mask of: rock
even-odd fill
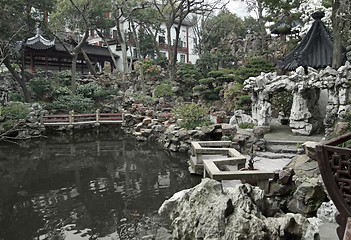
[[[213,125],[209,125],[211,126],[205,126],[201,127],[201,131],[205,134],[208,134],[214,131],[215,130],[215,126]]]
[[[104,64],[104,72],[107,74],[111,74],[112,70],[111,69],[111,63],[107,61],[105,61]]]
[[[148,117],[147,117],[143,119],[142,124],[145,126],[147,126],[152,123],[152,119]]]
[[[315,148],[318,143],[316,142],[308,141],[306,142],[302,145],[304,149],[307,156],[311,159],[317,161],[316,155]]]
[[[318,207],[317,213],[317,217],[322,220],[335,223],[336,222],[335,218],[338,213],[338,211],[335,206],[332,200],[328,201],[330,202],[323,202],[319,208]]]
[[[264,135],[269,132],[270,132],[270,127],[268,126],[255,126],[253,129],[253,133],[255,137],[261,139],[259,138],[264,138]]]
[[[278,174],[278,178],[282,185],[285,185],[292,184],[292,178],[294,174],[294,170],[292,169],[286,169],[284,170],[280,170]]]
[[[339,122],[335,125],[334,130],[334,135],[339,136],[344,134],[347,133],[348,130],[350,130],[350,123],[348,122]]]
[[[325,193],[321,182],[316,179],[310,179],[304,182],[299,185],[294,193],[294,197],[289,201],[287,206],[289,211],[296,213],[300,213],[307,216],[311,216],[315,215],[317,210],[322,203],[327,197]]]
[[[231,118],[229,122],[230,125],[239,125],[241,123],[252,123],[256,124],[256,121],[249,115],[245,114],[243,110],[239,110],[235,111],[233,116]]]
[[[276,217],[267,217],[263,214],[270,206],[265,197],[264,191],[246,184],[244,185],[237,185],[223,193],[221,183],[211,179],[206,178],[198,185],[193,188],[181,191],[173,195],[170,199],[165,201],[159,210],[159,214],[171,222],[172,234],[172,239],[214,239],[218,240],[241,239],[308,239],[312,236],[318,237],[318,230],[312,220],[308,219],[301,215],[290,213]],[[228,207],[232,207],[232,211],[229,211]],[[231,200],[232,204],[227,205]]]
[[[297,179],[298,180],[294,182],[298,184],[307,180],[307,179],[319,177],[320,176],[320,172],[319,170],[317,161],[315,161],[311,159],[306,155],[300,155],[296,157],[286,166],[285,170],[287,168],[291,168],[295,171],[295,175],[293,179]]]
[[[235,126],[234,125],[226,124],[221,124],[222,131],[222,135],[225,136],[234,136],[236,134],[237,130]]]

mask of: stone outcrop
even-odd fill
[[[315,218],[307,218],[299,214],[288,213],[284,214],[277,208],[266,197],[263,190],[246,184],[236,186],[223,193],[221,183],[210,179],[204,179],[201,183],[192,189],[184,190],[175,194],[169,200],[165,201],[158,212],[165,218],[171,221],[172,235],[173,239],[282,239],[317,239],[318,235],[318,224],[319,220]]]
[[[342,118],[350,108],[349,100],[349,82],[351,79],[351,64],[348,62],[337,70],[328,67],[320,71],[308,67],[308,75],[301,66],[289,75],[277,75],[277,73],[263,73],[257,77],[252,77],[244,81],[244,89],[252,92],[252,116],[257,122],[259,126],[268,126],[272,120],[271,100],[272,94],[279,90],[291,91],[293,95],[293,102],[291,112],[289,119],[292,132],[304,135],[309,135],[318,130],[322,124],[327,128],[327,134],[330,134],[330,129],[334,124],[337,118]],[[325,116],[319,116],[319,110],[318,101],[322,90],[328,90],[328,99]],[[323,123],[319,120],[324,118]]]
[[[5,105],[10,101],[10,98],[11,94],[16,93],[20,93],[21,91],[20,85],[14,80],[10,74],[1,74],[0,77],[0,104]]]

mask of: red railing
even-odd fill
[[[59,125],[68,125],[91,124],[96,124],[98,125],[104,123],[122,123],[123,121],[123,113],[101,113],[97,109],[96,113],[88,114],[74,114],[74,111],[70,111],[69,114],[53,115],[45,115],[41,116],[41,124],[45,126],[52,125],[52,126]]]

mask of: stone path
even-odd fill
[[[291,132],[290,127],[285,125],[281,125],[277,120],[273,118],[271,126],[271,131],[264,135],[269,147],[273,152],[257,152],[256,159],[260,160],[254,164],[260,169],[269,170],[274,170],[281,169],[285,166],[290,162],[292,158],[298,154],[304,152],[301,146],[304,142],[311,141],[318,142],[323,141],[324,134],[322,133],[316,134],[312,136],[306,136],[296,135]],[[322,222],[319,228],[320,230],[320,240],[338,240],[336,232],[337,224],[328,222]],[[222,181],[223,188],[231,187],[235,184],[241,183],[240,181],[236,181]],[[244,130],[238,130],[241,131],[246,131]]]

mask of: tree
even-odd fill
[[[48,12],[51,11],[53,0],[38,0],[28,1],[16,0],[10,1],[4,0],[0,0],[0,14],[3,20],[0,23],[0,65],[4,64],[8,69],[16,81],[20,84],[26,101],[30,102],[30,94],[26,85],[25,79],[15,69],[12,64],[18,52],[18,47],[15,46],[21,42],[23,43],[28,37],[32,35],[35,28],[36,23],[42,24],[45,23]]]
[[[332,0],[332,15],[333,37],[333,59],[332,68],[338,69],[342,65],[343,59],[343,43],[345,43],[348,36],[349,32],[348,32],[351,26],[351,8],[349,0]]]
[[[78,56],[84,43],[85,43],[89,35],[89,31],[91,26],[89,20],[88,16],[90,8],[91,2],[90,0],[84,0],[75,2],[72,0],[63,0],[58,2],[55,11],[52,15],[50,20],[51,28],[57,38],[59,38],[62,44],[65,48],[68,53],[72,56],[72,67],[71,88],[73,95],[76,90],[76,68]],[[69,32],[68,38],[70,41],[72,47],[68,47],[62,39],[62,33],[66,33],[69,28],[68,34]]]
[[[170,77],[171,81],[175,81],[176,66],[178,49],[177,48],[179,40],[179,37],[182,25],[189,15],[196,14],[203,14],[211,10],[213,10],[213,6],[216,6],[218,2],[222,2],[220,0],[216,0],[209,3],[204,0],[163,0],[159,1],[157,0],[153,0],[154,6],[158,11],[161,17],[163,22],[166,26],[167,38],[168,51],[170,56]],[[174,43],[172,47],[172,39],[171,32],[173,26],[175,29]]]
[[[203,46],[205,51],[209,51],[214,48],[218,47],[222,39],[224,39],[231,34],[234,33],[239,37],[244,37],[246,34],[246,30],[244,27],[244,21],[233,13],[232,13],[227,9],[225,8],[219,12],[216,16],[212,17],[206,22],[202,31],[202,36]]]

